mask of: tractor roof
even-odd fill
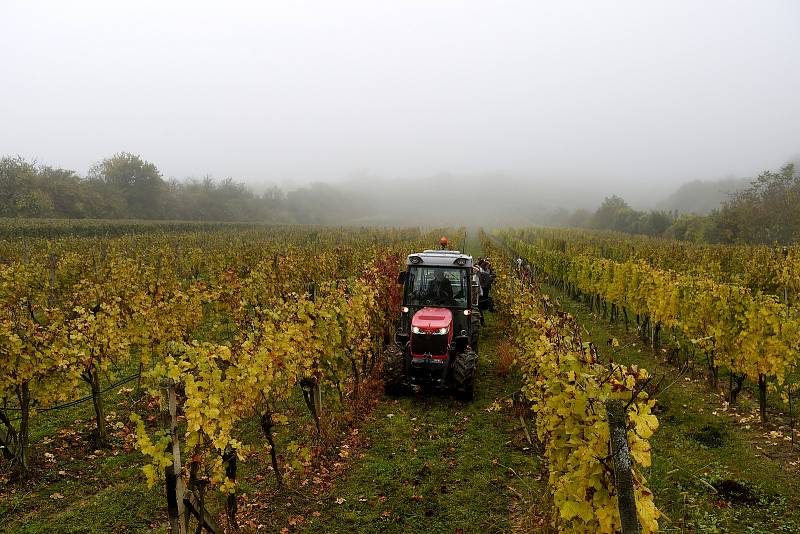
[[[406,265],[440,266],[443,267],[463,267],[472,268],[473,264],[473,260],[471,256],[462,253],[458,251],[448,250],[426,250],[423,252],[410,254],[407,258]]]

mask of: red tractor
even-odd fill
[[[397,282],[404,285],[401,311],[394,342],[387,347],[384,368],[385,389],[388,394],[397,394],[412,386],[429,387],[452,390],[460,399],[469,400],[473,398],[477,359],[476,354],[480,324],[478,304],[479,286],[473,271],[473,258],[457,251],[439,250],[427,250],[423,252],[409,255],[406,262],[407,271],[401,272]]]

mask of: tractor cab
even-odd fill
[[[406,262],[407,271],[401,272],[397,282],[404,285],[402,303],[396,336],[395,352],[402,352],[402,382],[407,385],[431,385],[443,387],[452,387],[471,397],[480,319],[478,306],[479,286],[473,274],[473,258],[457,251],[443,250],[427,250],[408,256]],[[398,360],[395,370],[401,365]]]
[[[458,251],[441,250],[426,250],[425,252],[408,255],[406,262],[407,270],[400,273],[399,281],[404,285],[401,315],[398,327],[399,342],[413,339],[414,331],[423,328],[413,323],[423,321],[422,317],[429,316],[433,313],[446,314],[451,317],[452,329],[450,333],[460,348],[477,345],[479,319],[478,301],[479,289],[472,273],[473,269],[473,258]],[[417,314],[422,310],[426,311],[417,318]]]

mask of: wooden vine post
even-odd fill
[[[311,392],[313,404],[313,414],[317,422],[322,416],[322,392],[319,378],[315,378],[311,387]],[[309,286],[309,292],[312,302],[316,303],[317,299],[317,286],[316,282],[312,282]]]
[[[181,475],[182,471],[179,439],[177,429],[177,403],[174,380],[165,378],[160,385],[166,390],[167,402],[166,410],[162,412],[165,425],[169,430],[170,436],[170,442],[168,446],[168,453],[171,448],[173,459],[173,464],[165,468],[166,487],[169,519],[173,533],[187,534],[187,525],[184,501],[186,489]]]
[[[640,534],[641,530],[639,525],[635,495],[631,456],[627,439],[627,416],[625,406],[621,400],[615,399],[609,399],[605,403],[609,427],[610,443],[613,460],[615,483],[622,529],[622,534]]]
[[[233,530],[238,530],[238,525],[236,519],[237,509],[238,509],[236,493],[234,491],[227,495],[225,507],[229,526],[233,528]],[[226,464],[225,472],[228,479],[235,481],[237,476],[237,455],[235,449],[229,448],[223,453],[223,459]]]
[[[51,252],[48,257],[48,272],[49,276],[48,299],[48,305],[51,307],[55,306],[56,300],[56,269],[58,261],[56,254]]]
[[[318,417],[322,417],[322,393],[320,384],[318,379],[314,384],[312,391],[313,399],[314,409]]]

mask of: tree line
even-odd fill
[[[637,210],[630,207],[624,199],[616,195],[606,198],[595,212],[581,209],[571,212],[563,210],[554,214],[552,221],[554,225],[582,228],[612,230],[632,234],[642,234],[697,242],[784,245],[800,241],[800,176],[794,163],[788,163],[777,172],[765,171],[750,182],[749,186],[734,192],[717,208],[707,215],[680,215],[677,210]]]
[[[340,222],[359,213],[359,208],[345,194],[326,184],[316,184],[287,193],[274,185],[260,194],[232,178],[217,180],[210,177],[182,180],[166,179],[155,165],[134,154],[121,152],[93,165],[84,177],[70,170],[37,164],[20,157],[3,157],[0,161],[0,217],[180,220],[331,224]]]
[[[274,185],[260,193],[231,178],[216,180],[210,177],[182,180],[166,179],[155,165],[134,154],[121,152],[93,165],[84,177],[66,169],[37,164],[18,157],[0,158],[0,217],[124,219],[317,224],[340,225],[368,220],[388,210],[385,199],[370,198],[370,194],[321,183],[286,192]],[[700,242],[723,243],[786,244],[800,241],[800,177],[793,162],[776,172],[765,171],[744,188],[733,193],[708,215],[680,215],[677,210],[635,210],[619,195],[608,196],[595,211],[561,209],[548,216],[546,221],[551,225],[610,230]],[[395,196],[403,208],[391,215],[401,223],[415,225],[422,215],[442,216],[441,207],[421,205],[424,200]],[[496,190],[497,203],[502,201],[502,191]],[[492,207],[487,205],[480,209],[491,213]],[[540,214],[532,220],[542,220]]]

